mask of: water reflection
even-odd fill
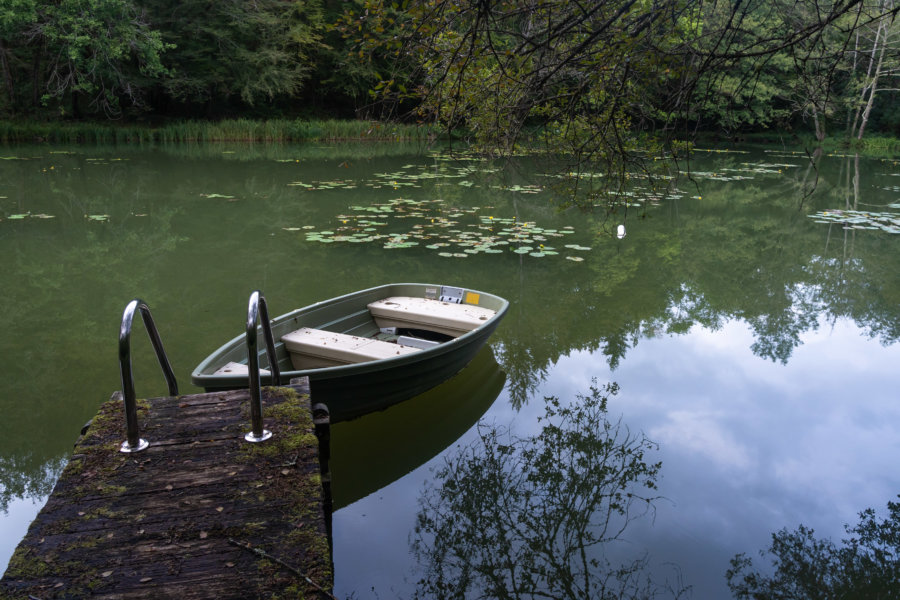
[[[791,531],[786,528],[772,534],[772,543],[761,555],[771,559],[773,569],[762,571],[755,569],[751,558],[742,553],[735,556],[727,573],[728,585],[735,598],[751,600],[775,600],[784,597],[785,590],[791,590],[793,598],[895,598],[900,587],[900,563],[897,558],[900,547],[900,503],[888,501],[888,517],[879,520],[874,509],[869,508],[859,514],[859,523],[853,526],[845,525],[846,532],[850,537],[838,545],[832,539],[818,537],[812,529],[802,525]]]
[[[672,200],[652,211],[617,244],[594,243],[588,277],[562,274],[571,269],[529,271],[529,288],[543,292],[515,297],[522,327],[505,329],[504,344],[510,349],[500,360],[510,377],[515,402],[525,402],[552,364],[572,351],[598,351],[614,370],[641,340],[685,333],[697,325],[716,330],[733,318],[747,322],[756,336],[750,348],[756,355],[785,365],[802,341],[803,334],[815,331],[820,323],[849,318],[885,346],[900,340],[900,252],[895,251],[899,237],[876,232],[841,228],[841,224],[818,225],[806,216],[817,207],[859,206],[859,179],[888,183],[887,174],[878,175],[872,162],[862,163],[857,156],[837,159],[821,172],[817,196],[798,211],[796,192],[779,193],[778,186],[806,185],[807,174],[795,172],[796,180],[785,176],[774,187],[744,180],[704,182],[702,198]],[[739,159],[729,159],[716,167],[716,171],[738,171]],[[883,206],[892,200],[889,194],[876,201],[874,191],[868,201]],[[561,337],[550,333],[565,331],[565,343],[556,346]],[[535,379],[519,375],[539,373]],[[550,303],[552,313],[542,309]]]
[[[542,182],[540,165],[468,161],[465,180],[440,157],[345,147],[329,151],[256,145],[250,148],[182,147],[170,149],[75,148],[67,155],[42,147],[9,149],[0,166],[0,284],[7,309],[0,318],[0,497],[17,519],[47,492],[84,423],[119,385],[115,345],[122,305],[137,295],[149,302],[180,381],[230,332],[244,327],[247,294],[264,288],[274,314],[387,281],[450,281],[500,294],[513,305],[490,343],[506,384],[485,418],[527,426],[542,408],[536,399],[551,394],[567,398],[593,376],[622,382],[630,402],[621,408],[629,423],[664,444],[669,495],[691,499],[657,521],[690,529],[689,535],[647,530],[644,547],[671,545],[680,563],[700,574],[713,559],[763,545],[747,531],[774,532],[799,510],[831,517],[826,504],[853,511],[884,500],[886,488],[895,488],[896,436],[874,425],[895,422],[890,401],[897,389],[896,356],[900,331],[900,236],[818,222],[808,216],[827,209],[897,210],[897,166],[890,162],[821,155],[813,168],[805,156],[787,153],[725,153],[694,159],[692,181],[662,195],[636,180],[627,211],[627,236],[619,240],[610,227],[626,220],[621,213],[558,211]],[[441,200],[446,207],[490,208],[489,215],[571,232],[564,241],[533,239],[559,254],[481,254],[447,258],[421,246],[391,249],[364,243],[312,243],[305,238],[304,227],[328,227],[353,206],[391,205],[398,199]],[[335,536],[344,540],[343,588],[366,590],[380,577],[391,587],[405,574],[416,495],[436,458],[374,494],[352,500],[409,470],[449,442],[427,446],[418,459],[390,450],[370,475],[352,455],[344,462],[365,485],[346,494]],[[136,387],[140,396],[166,392],[148,344],[135,347]],[[449,439],[479,417],[481,406],[455,424],[450,406],[441,417],[425,410],[409,419],[433,422],[429,436],[438,437],[446,419]],[[18,539],[0,539],[0,568]],[[387,428],[373,446],[406,439]],[[420,173],[425,177],[392,180],[391,173]],[[577,255],[566,261],[564,244],[578,245]],[[834,427],[811,430],[812,416]],[[311,190],[292,183],[333,182]],[[709,468],[711,455],[728,468]]]
[[[379,412],[336,424],[332,429],[331,460],[333,509],[338,510],[378,490],[420,466],[445,449],[476,423],[496,399],[503,388],[505,375],[497,363],[489,346],[482,348],[470,364],[456,376],[424,394]]]
[[[540,433],[522,437],[503,427],[479,425],[477,440],[449,454],[421,499],[413,547],[423,571],[416,590],[416,598],[470,597],[513,598],[648,598],[669,590],[677,598],[683,591],[652,580],[645,555],[619,562],[612,547],[623,540],[630,522],[652,513],[661,463],[654,462],[656,446],[642,435],[633,434],[624,423],[607,418],[607,399],[618,392],[614,384],[599,388],[594,384],[589,395],[578,394],[575,402],[563,404],[558,398],[547,397]]]

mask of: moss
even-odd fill
[[[84,512],[84,514],[79,514],[80,519],[91,520],[101,518],[115,519],[122,516],[121,512],[114,511],[106,507],[98,507],[88,511]]]
[[[295,390],[284,388],[266,388],[267,402],[263,410],[266,427],[274,433],[271,439],[258,444],[246,444],[241,447],[243,455],[240,459],[269,467],[260,470],[260,479],[250,484],[258,486],[258,500],[265,502],[266,497],[277,498],[287,505],[286,521],[293,525],[282,538],[266,540],[266,545],[275,548],[289,548],[311,559],[305,562],[315,565],[311,572],[305,573],[311,580],[326,587],[330,586],[333,578],[330,562],[330,549],[326,535],[316,526],[322,519],[322,493],[321,476],[317,470],[310,472],[299,469],[293,470],[294,464],[318,464],[313,456],[318,454],[319,441],[314,432],[314,427],[307,397],[301,397]],[[295,576],[285,579],[287,572],[284,568],[265,559],[256,562],[261,575],[270,584],[267,589],[279,589],[274,598],[302,598],[313,594],[314,589]],[[286,475],[285,468],[291,468],[292,472]]]
[[[292,456],[302,449],[318,447],[318,440],[313,432],[312,416],[308,404],[308,396],[304,402],[295,390],[288,388],[274,388],[266,387],[265,394],[270,399],[263,408],[263,417],[268,429],[273,432],[273,436],[265,442],[254,444],[246,444],[241,447],[246,454],[245,459],[252,460],[282,456]],[[249,412],[247,407],[244,411]]]
[[[51,574],[52,569],[48,561],[41,558],[33,557],[30,549],[20,545],[15,551],[9,561],[5,575],[7,577],[42,577]],[[48,555],[47,559],[52,560],[55,555]]]
[[[3,578],[35,579],[40,578],[59,578],[67,581],[66,592],[68,597],[82,597],[82,586],[97,577],[97,570],[89,568],[84,563],[76,561],[62,561],[56,553],[47,553],[41,557],[33,556],[32,549],[21,546],[14,552]],[[74,574],[75,579],[71,580]]]
[[[98,536],[86,537],[82,537],[76,542],[67,545],[62,548],[63,552],[68,552],[79,549],[94,548],[106,539],[106,535],[96,535]]]

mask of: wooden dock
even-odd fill
[[[318,441],[311,416],[308,384],[304,378],[284,387],[262,389],[265,427],[274,437],[256,445],[242,440],[250,425],[247,390],[139,400],[140,435],[151,443],[145,451],[129,454],[118,452],[125,435],[121,393],[103,405],[76,445],[74,453],[48,501],[17,548],[0,583],[0,598],[48,600],[52,598],[177,598],[181,599],[332,598],[332,563],[326,523]]]

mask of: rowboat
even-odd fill
[[[331,412],[348,419],[384,408],[430,389],[453,376],[469,363],[495,330],[508,309],[508,302],[499,296],[465,288],[431,284],[395,283],[362,290],[327,300],[282,315],[269,322],[280,382],[274,381],[266,348],[256,349],[260,371],[259,380],[262,385],[283,384],[297,377],[308,377],[313,402],[326,404]],[[191,372],[192,383],[209,391],[247,387],[250,382],[248,363],[248,335],[238,335],[207,357]],[[262,323],[255,333],[266,334]]]

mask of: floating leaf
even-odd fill
[[[900,214],[887,212],[872,212],[852,210],[825,210],[808,216],[816,223],[841,223],[845,228],[862,229],[878,229],[890,233],[900,233]]]
[[[584,261],[584,258],[579,256],[566,256],[565,258],[568,260],[576,262],[580,262]]]

